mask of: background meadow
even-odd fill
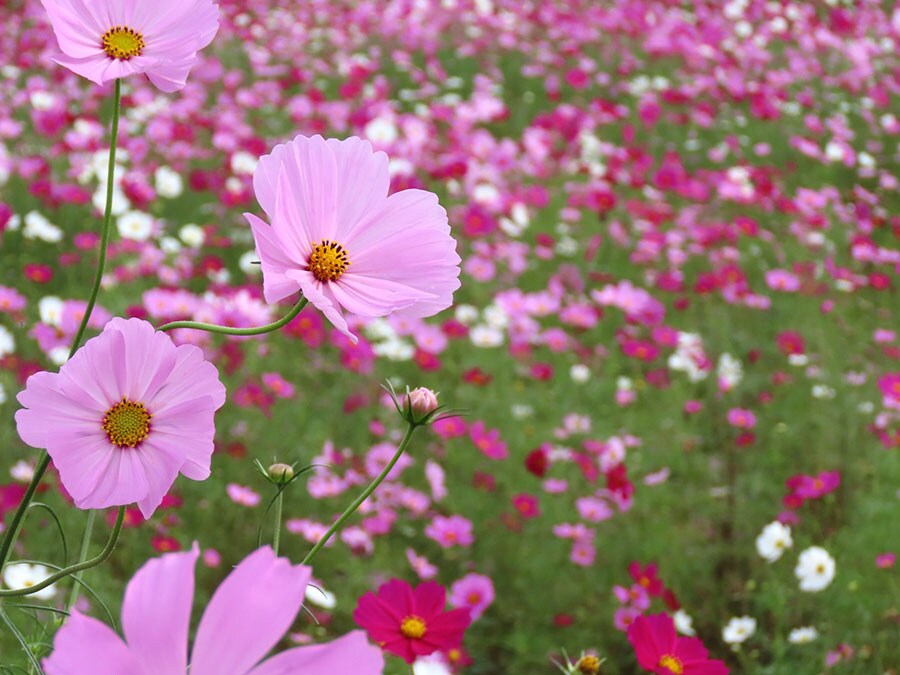
[[[649,612],[684,610],[711,653],[741,674],[887,673],[900,668],[900,581],[897,567],[900,422],[899,312],[900,12],[890,2],[758,2],[430,0],[355,1],[221,0],[221,28],[181,93],[166,97],[140,77],[125,81],[115,199],[116,232],[92,335],[110,315],[143,317],[157,325],[181,317],[247,327],[275,320],[290,308],[266,305],[245,212],[258,213],[251,179],[258,157],[296,134],[367,138],[390,156],[394,190],[418,186],[437,192],[450,217],[464,269],[455,307],[425,322],[391,319],[356,326],[363,337],[355,347],[310,306],[282,332],[259,339],[229,339],[179,330],[175,342],[199,344],[220,370],[230,398],[218,415],[213,475],[203,483],[179,479],[164,506],[146,523],[135,508],[112,559],[84,576],[97,595],[80,600],[100,617],[102,599],[117,618],[123,585],[147,558],[198,543],[208,552],[198,570],[198,608],[234,563],[271,534],[271,490],[252,460],[322,465],[286,491],[282,553],[298,561],[390,457],[404,427],[380,385],[429,387],[466,416],[417,432],[407,457],[315,563],[315,576],[337,603],[299,617],[290,639],[318,641],[350,630],[357,598],[390,577],[435,579],[448,587],[471,572],[491,577],[496,599],[466,633],[465,654],[453,667],[470,674],[555,672],[550,659],[591,649],[608,659],[602,673],[639,672],[622,627],[632,612],[613,587],[632,587],[629,565],[654,563],[669,594],[653,599]],[[3,448],[0,513],[15,509],[37,454],[14,431],[15,396],[31,373],[57,367],[77,324],[94,270],[104,190],[110,95],[51,62],[57,46],[38,2],[9,0],[0,9],[0,442]],[[56,561],[74,558],[85,516],[67,505],[52,476],[40,498],[58,513],[67,547],[46,511],[30,513],[15,558]],[[836,562],[835,578],[820,592],[801,591],[794,570],[800,552],[822,546]],[[757,553],[757,536],[776,519],[790,525],[793,545],[772,563]],[[11,615],[38,647],[52,643],[53,623],[38,609]],[[0,640],[0,669],[28,673],[14,643]],[[742,615],[755,619],[755,631],[736,645],[725,625]],[[455,542],[434,531],[448,516],[461,519]],[[813,626],[818,636],[807,644],[788,639],[793,629]],[[108,535],[108,522],[94,533],[97,550]],[[45,603],[64,604],[67,586]],[[385,672],[406,672],[395,658]]]

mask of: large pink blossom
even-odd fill
[[[209,477],[214,433],[214,413],[225,402],[225,389],[219,380],[216,368],[204,359],[201,349],[188,345],[176,346],[169,337],[142,320],[117,318],[110,321],[100,335],[88,341],[57,373],[41,372],[31,376],[17,399],[25,407],[16,413],[18,433],[26,444],[47,450],[59,472],[62,483],[79,508],[103,508],[137,502],[144,517],[150,518],[179,473],[197,481]]]
[[[343,141],[298,135],[293,141],[277,146],[270,155],[262,157],[254,176],[254,188],[259,203],[271,221],[271,225],[248,213],[264,278],[264,296],[271,304],[300,291],[343,333],[355,340],[340,309],[362,317],[380,317],[395,313],[412,317],[428,317],[450,306],[459,283],[459,261],[446,214],[435,194],[414,188],[388,195],[390,180],[387,156],[356,136]]]
[[[100,85],[134,74],[145,74],[156,87],[165,92],[172,92],[183,88],[191,68],[197,61],[197,53],[211,42],[218,30],[218,6],[210,0],[156,0],[149,2],[130,0],[41,0],[49,16],[61,53],[53,59],[59,64]]]
[[[290,673],[317,675],[351,672],[361,675],[379,675],[384,665],[380,650],[370,645],[361,631],[354,631],[330,643],[290,649],[259,663],[290,629],[303,600],[312,569],[275,556],[271,548],[265,546],[249,555],[224,580],[213,595],[200,620],[190,659],[190,675],[286,675]],[[190,552],[165,554],[144,564],[127,585],[122,610],[124,641],[104,623],[75,611],[55,636],[53,654],[43,662],[46,675],[184,675],[188,670],[188,635],[194,595],[194,567],[200,551],[196,546]]]

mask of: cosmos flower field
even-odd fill
[[[900,90],[900,10],[883,1],[699,0],[221,0],[159,1],[153,10],[128,0],[6,0],[0,8],[0,545],[0,673],[179,673],[342,674],[657,673],[663,675],[894,673],[900,671]],[[55,571],[98,557],[53,583],[40,586]]]

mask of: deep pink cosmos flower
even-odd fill
[[[425,582],[413,588],[406,582],[398,579],[393,579],[379,587],[377,593],[368,592],[360,598],[353,615],[356,623],[366,630],[370,638],[386,651],[398,655],[408,663],[413,663],[418,656],[424,656],[437,651],[447,651],[461,647],[464,633],[471,621],[468,609],[462,608],[445,611],[445,588],[434,582]]]
[[[115,319],[109,322],[100,335],[88,341],[57,373],[41,372],[31,376],[17,399],[25,407],[16,413],[18,433],[26,444],[47,450],[58,470],[64,487],[79,508],[102,508],[137,502],[144,517],[150,518],[179,473],[197,481],[209,477],[214,433],[214,412],[224,404],[226,392],[213,365],[204,360],[202,350],[190,345],[175,346],[171,339],[140,319]]]
[[[665,613],[647,616],[638,616],[628,625],[627,636],[634,649],[638,663],[643,668],[658,675],[727,675],[728,669],[722,661],[708,659],[708,653],[701,640],[677,636],[673,619]]]
[[[289,673],[324,675],[348,671],[363,675],[380,675],[384,663],[380,650],[370,645],[361,631],[354,631],[330,643],[289,649],[257,665],[279,641],[292,624],[304,598],[312,569],[303,565],[294,566],[285,558],[278,558],[268,546],[251,553],[222,582],[207,605],[197,629],[190,660],[190,675],[283,675]],[[188,635],[194,592],[194,567],[200,552],[196,544],[190,552],[166,554],[142,565],[126,588],[122,610],[124,641],[104,623],[75,611],[55,636],[53,653],[43,663],[47,675],[182,675],[188,672]]]
[[[145,74],[156,87],[165,92],[173,92],[184,87],[190,70],[197,61],[197,53],[211,42],[218,30],[218,6],[210,0],[157,0],[151,4],[132,0],[41,0],[48,14],[62,54],[53,58],[56,62],[99,85],[134,74]]]
[[[428,317],[452,305],[453,292],[459,288],[459,259],[446,214],[433,193],[411,188],[388,196],[390,181],[387,155],[374,151],[368,142],[355,137],[343,141],[297,136],[293,141],[275,147],[271,154],[262,157],[254,176],[254,188],[259,203],[271,220],[271,226],[251,214],[245,214],[251,225],[263,273],[265,298],[270,304],[301,291],[343,334],[353,337],[340,309],[362,317],[381,317],[394,313],[410,317]]]
[[[788,479],[788,485],[793,491],[796,496],[804,500],[818,499],[838,489],[840,485],[841,477],[839,471],[824,471],[815,476],[810,476],[801,474]]]

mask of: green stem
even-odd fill
[[[278,555],[279,551],[281,526],[282,522],[283,500],[283,489],[280,488],[275,498],[275,518],[273,540],[273,549],[276,556]]]
[[[168,331],[180,328],[187,328],[227,335],[240,336],[251,336],[264,334],[281,328],[289,323],[301,312],[309,301],[303,296],[286,316],[272,323],[257,327],[249,328],[237,328],[192,321],[175,321],[163,325],[157,330]]]
[[[377,488],[389,473],[402,455],[410,441],[415,430],[420,425],[410,424],[393,457],[383,470],[358,498],[343,512],[339,518],[316,544],[300,563],[304,565],[309,564],[315,555],[325,546],[328,541],[341,527],[344,523]]]
[[[41,590],[71,575],[96,566],[102,563],[110,556],[116,545],[122,528],[126,508],[122,506],[118,508],[117,518],[113,530],[105,547],[97,556],[89,560],[83,561],[65,568],[28,588],[12,590],[0,590],[0,598],[29,595]]]
[[[70,348],[69,359],[79,348],[92,313],[101,284],[105,266],[112,219],[112,206],[115,171],[115,161],[119,124],[121,97],[121,83],[117,78],[114,85],[114,100],[108,165],[106,199],[98,265],[86,308],[81,323]],[[35,492],[50,462],[50,458],[47,452],[43,450],[31,481],[0,545],[0,574],[2,572],[20,532],[23,520]]]
[[[96,510],[90,510],[88,514],[88,518],[82,540],[81,547],[78,559],[79,563],[87,559],[87,555],[89,550],[93,528],[96,516]],[[81,574],[76,574],[73,580],[73,585],[66,607],[67,611],[72,609],[77,601],[80,593],[81,585],[79,582],[81,578]]]

